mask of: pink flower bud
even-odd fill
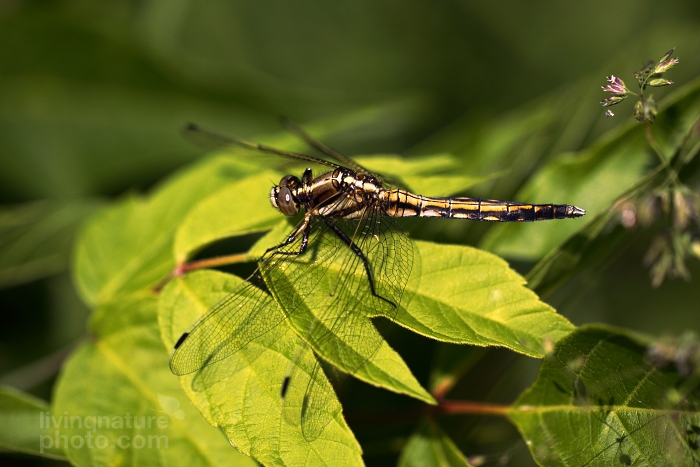
[[[675,50],[675,47],[674,47],[663,56],[659,61],[660,62],[662,62],[668,59],[672,55]]]
[[[626,87],[622,79],[613,75],[606,77],[607,81],[611,84],[604,86],[600,86],[603,90],[617,96],[626,95],[629,91]]]

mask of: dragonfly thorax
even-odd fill
[[[302,207],[313,216],[320,216],[334,218],[338,217],[360,219],[364,211],[368,206],[377,201],[383,189],[379,180],[368,173],[357,172],[344,167],[339,167],[317,177],[313,177],[311,169],[306,169],[301,179],[292,175],[287,175],[281,179],[280,183],[272,188],[270,192],[270,199],[272,206],[287,216],[293,216],[299,213]]]

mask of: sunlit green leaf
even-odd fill
[[[79,226],[100,204],[96,201],[87,200],[69,203],[43,201],[3,208],[0,214],[0,287],[19,284],[55,274],[67,269],[73,241]]]
[[[525,286],[525,280],[508,266],[506,262],[492,254],[469,247],[443,245],[414,241],[417,261],[403,301],[404,311],[397,316],[398,323],[416,332],[441,341],[482,346],[502,346],[533,357],[544,356],[543,344],[545,339],[559,340],[574,329],[573,325],[548,305],[540,301],[536,295]]]
[[[526,287],[524,279],[512,270],[505,261],[489,253],[466,247],[440,245],[423,242],[414,242],[416,261],[401,304],[402,309],[396,318],[397,323],[423,335],[446,342],[484,346],[502,346],[535,357],[544,356],[545,340],[556,342],[575,328],[549,306],[541,302],[533,292]],[[402,364],[395,369],[406,375],[396,379],[374,367],[379,362],[397,364],[402,360],[391,351],[384,360],[381,349],[372,361],[355,372],[358,378],[399,392],[406,392],[406,385],[413,379]],[[291,322],[302,337],[307,330],[309,317],[315,312],[299,306],[292,317]],[[334,262],[326,273],[323,282],[314,293],[326,294],[324,287],[333,285],[343,271],[342,263]],[[343,367],[343,359],[333,354],[324,354],[322,349],[315,349],[328,360]],[[409,383],[412,390],[408,393],[427,401],[426,396],[415,383]],[[272,243],[269,235],[260,240],[267,245]],[[286,231],[281,223],[278,232]],[[396,384],[403,379],[406,383]]]
[[[555,466],[603,466],[630,465],[649,466],[672,465],[695,465],[700,459],[697,449],[700,430],[700,414],[697,410],[697,401],[692,394],[697,383],[683,378],[670,368],[656,368],[647,361],[647,346],[631,335],[600,326],[588,326],[581,329],[557,343],[554,353],[545,359],[535,384],[521,396],[509,414],[522,433],[531,452],[540,465]]]
[[[56,459],[65,459],[63,449],[56,446],[53,440],[54,431],[50,417],[49,407],[47,403],[33,396],[9,387],[0,387],[0,448],[18,452]]]
[[[217,240],[258,231],[269,228],[280,220],[282,214],[270,205],[269,190],[271,183],[279,183],[280,175],[274,172],[263,172],[254,176],[247,177],[225,186],[199,202],[182,221],[177,230],[174,247],[176,263],[182,263],[196,250]]]
[[[434,421],[428,420],[424,420],[413,434],[404,448],[399,461],[399,467],[428,467],[432,466],[449,467],[469,467],[470,464],[454,443],[439,427]]]
[[[90,221],[78,239],[74,275],[78,288],[89,303],[105,303],[118,294],[151,287],[164,278],[175,266],[172,250],[172,244],[177,227],[190,209],[209,194],[249,173],[257,170],[255,165],[224,156],[215,156],[204,161],[168,181],[151,195],[145,198],[132,197],[100,212]]]
[[[362,465],[360,448],[342,417],[338,400],[332,401],[334,415],[317,438],[310,441],[304,438],[299,420],[286,414],[290,407],[301,403],[315,360],[312,354],[303,350],[306,346],[286,324],[282,323],[250,343],[234,354],[195,373],[181,377],[182,387],[209,423],[222,428],[233,445],[266,465]],[[242,282],[237,277],[211,271],[199,271],[171,281],[160,294],[159,317],[163,339],[170,349],[191,323]],[[281,390],[284,379],[292,368],[297,368],[293,375],[290,391],[283,405]],[[316,383],[332,391],[326,378],[321,374],[316,374]],[[276,307],[274,301],[270,298],[269,307]]]
[[[213,466],[226,465],[256,465],[253,461],[236,451],[216,429],[208,425],[192,405],[168,368],[168,354],[161,341],[156,320],[157,297],[146,292],[136,296],[122,297],[120,301],[107,304],[96,311],[91,326],[95,336],[94,340],[85,343],[73,354],[64,367],[57,385],[52,413],[58,424],[55,442],[67,443],[66,455],[75,466],[92,466],[96,463],[118,466],[142,465],[180,465],[184,464]]]

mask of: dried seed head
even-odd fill
[[[644,111],[644,118],[649,121],[653,123],[658,112],[657,106],[652,94],[649,94],[644,101],[643,109]]]

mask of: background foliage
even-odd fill
[[[89,390],[79,379],[89,365],[106,380],[120,375],[118,361],[141,361],[142,376],[167,379],[167,353],[155,334],[156,301],[137,294],[228,229],[225,219],[212,221],[204,239],[197,226],[220,206],[197,203],[227,187],[233,173],[264,207],[270,178],[255,161],[221,162],[229,172],[209,171],[205,163],[193,163],[204,151],[184,141],[176,130],[188,120],[277,146],[303,150],[298,141],[281,131],[277,119],[285,114],[345,154],[404,154],[400,168],[395,159],[361,159],[369,166],[394,168],[410,187],[433,196],[458,192],[525,201],[573,203],[589,210],[580,222],[510,226],[414,219],[403,223],[414,239],[481,247],[505,257],[516,271],[526,275],[543,256],[568,263],[541,263],[528,277],[538,293],[572,324],[607,323],[658,336],[700,329],[700,290],[693,281],[669,280],[654,289],[642,260],[660,226],[607,231],[611,203],[626,190],[642,190],[645,176],[657,163],[645,142],[643,127],[631,122],[631,105],[617,106],[615,118],[605,119],[599,103],[604,75],[630,76],[646,59],[659,57],[673,46],[682,63],[669,73],[678,88],[657,90],[661,110],[653,131],[667,154],[681,153],[681,141],[698,110],[700,55],[700,6],[693,1],[546,2],[331,2],[119,1],[103,3],[75,0],[49,2],[14,0],[0,4],[0,296],[4,324],[0,327],[0,382],[37,396],[5,390],[0,407],[21,407],[22,413],[46,410],[46,400],[71,412],[78,396]],[[359,412],[359,420],[349,419],[368,465],[399,461],[406,465],[435,454],[431,447],[441,445],[442,460],[459,462],[460,452],[507,459],[510,465],[533,465],[517,429],[503,418],[453,416],[416,426],[402,421],[379,426],[362,421],[362,412],[381,407],[407,412],[420,404],[352,381],[341,396],[347,413]],[[398,328],[388,337],[422,385],[432,390],[448,377],[457,377],[450,398],[511,404],[533,383],[540,361],[502,349],[490,350],[442,344]],[[119,386],[124,404],[117,413],[144,405],[137,378],[104,388],[98,398],[111,399]],[[183,440],[166,464],[198,453],[193,435],[200,427],[173,425],[172,439]],[[209,463],[232,462],[233,451],[223,437],[209,444]],[[97,241],[72,248],[85,220],[94,215],[104,232],[81,234]],[[246,251],[256,239],[244,236],[200,254]],[[263,215],[240,227],[243,234],[273,227],[276,217]],[[125,257],[139,259],[134,274],[117,274]],[[73,355],[62,374],[63,392],[55,392],[57,373],[67,354]],[[89,333],[99,336],[98,344],[72,349]],[[619,460],[626,447],[621,441],[605,452]],[[565,253],[584,250],[586,261],[572,261]],[[700,275],[699,261],[688,260],[692,277]],[[70,459],[77,463],[97,462],[72,452]],[[697,183],[697,169],[689,167],[687,182]],[[186,420],[198,419],[195,408],[186,406]],[[119,237],[128,231],[139,232],[139,239]],[[149,404],[166,409],[154,393]],[[75,274],[76,268],[88,268],[93,274]],[[519,420],[519,429],[525,434],[528,421]],[[138,295],[110,302],[126,292]],[[173,377],[165,391],[178,389]],[[38,460],[12,457],[29,465]]]

